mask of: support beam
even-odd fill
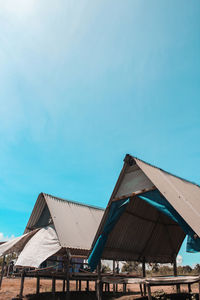
[[[52,278],[52,293],[55,293],[56,291],[56,280],[54,276]]]
[[[79,280],[79,291],[81,291],[81,284],[82,284],[81,280]]]
[[[1,273],[0,282],[0,288],[1,290],[2,280],[3,282],[4,271],[5,259],[5,255],[3,256],[2,265]]]
[[[200,282],[198,283],[199,287],[199,300],[200,298]]]
[[[89,291],[89,280],[87,280],[86,283],[86,291]]]
[[[70,282],[69,278],[70,274],[69,272],[69,268],[70,262],[69,264],[69,259],[67,260],[66,269],[66,283],[67,287],[66,285],[66,291],[69,292],[70,290]]]
[[[25,274],[25,270],[23,270],[21,274],[21,281],[20,288],[19,297],[20,299],[23,298],[23,292],[24,286]]]
[[[40,278],[38,275],[37,277],[36,281],[37,279],[36,284],[36,294],[39,294],[40,292]]]
[[[119,274],[119,261],[117,261],[116,264],[117,268],[116,266],[116,273]],[[116,292],[118,292],[118,284],[116,284]]]
[[[65,291],[65,282],[66,282],[64,278],[63,280],[63,288],[62,289],[64,293]]]
[[[115,263],[116,263],[114,259],[113,261],[113,275],[115,275]],[[116,290],[116,286],[117,285],[113,284],[113,291],[115,294]]]
[[[66,249],[66,260],[64,264],[64,269],[66,276],[66,290],[67,294],[69,294],[70,288],[70,266],[71,254],[69,250],[70,249]]]
[[[142,275],[145,279],[146,275],[146,269],[145,258],[144,256],[142,263]],[[144,291],[144,296],[146,296],[146,285],[145,284],[143,285]],[[143,294],[142,292],[141,296]]]
[[[177,269],[176,256],[174,258],[173,265],[174,275],[176,278],[177,274]],[[180,293],[180,284],[177,284],[176,287],[177,293]]]
[[[102,300],[102,289],[101,274],[101,259],[100,261],[97,268],[98,277],[97,282],[97,300]]]
[[[142,284],[139,284],[140,288],[140,293],[142,297],[144,296],[142,286]]]
[[[150,285],[147,285],[148,296],[148,300],[152,300],[151,291]]]
[[[97,279],[95,282],[95,291],[97,295]]]

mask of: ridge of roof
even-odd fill
[[[76,201],[74,201],[62,198],[46,193],[42,192],[41,194],[45,197],[44,198],[47,196],[48,196],[56,200],[63,201],[61,202],[66,202],[82,206],[89,208],[100,210],[104,211],[106,209],[98,206],[96,206],[87,204]]]
[[[198,184],[195,182],[184,178],[174,174],[161,168],[154,165],[150,163],[146,162],[146,161],[139,158],[130,154],[126,154],[126,157],[125,155],[124,162],[127,156],[134,158],[132,159],[136,159],[154,168],[161,170],[161,171],[166,173],[177,178],[189,183],[195,185],[200,188],[200,184]]]

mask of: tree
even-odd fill
[[[188,265],[184,266],[183,267],[183,273],[191,273],[192,272],[192,268]]]
[[[107,265],[102,265],[102,270],[101,268],[102,273],[109,273],[111,270],[109,266]]]
[[[156,273],[159,271],[159,264],[157,263],[153,263],[152,266],[152,271]]]
[[[196,264],[194,270],[198,273],[196,274],[200,274],[200,264]]]
[[[133,271],[137,272],[139,269],[139,267],[140,263],[138,262],[127,262],[123,264],[122,268],[122,272],[135,272]]]

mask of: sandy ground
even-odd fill
[[[4,278],[3,280],[2,287],[0,291],[0,300],[9,300],[15,297],[19,294],[20,282],[20,278]],[[36,279],[32,278],[25,278],[24,291],[24,295],[30,294],[34,294],[36,290]],[[140,297],[140,294],[139,285],[128,285],[127,287],[128,291],[133,292],[131,291],[135,292],[133,296],[124,296],[117,299],[125,300],[129,300],[136,299]],[[51,280],[46,279],[42,279],[40,282],[40,291],[43,292],[50,292],[51,290]],[[175,287],[152,287],[152,292],[160,290],[164,290],[167,293],[175,293],[176,291]],[[62,291],[62,281],[57,279],[56,284],[56,291]],[[198,288],[197,284],[193,284],[195,285],[192,285],[192,292],[198,292]],[[75,292],[75,282],[71,282],[70,285],[70,290],[74,290]],[[187,287],[186,285],[181,287],[181,291],[187,291]],[[90,282],[90,289],[94,291],[94,284]],[[82,284],[82,290],[85,290],[86,286],[84,282]],[[122,292],[122,287],[120,284],[118,290]]]

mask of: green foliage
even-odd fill
[[[102,273],[107,273],[111,272],[111,270],[109,266],[107,265],[102,265],[102,270],[101,268]]]
[[[157,263],[153,263],[152,266],[152,270],[154,273],[158,273],[159,269],[159,264]]]
[[[179,275],[185,275],[189,274],[191,275],[196,273],[195,268],[194,270],[188,265],[184,266],[179,266],[177,269],[178,276]]]
[[[194,268],[194,269],[198,275],[199,273],[200,275],[200,264],[196,264]]]
[[[133,272],[137,272],[141,270],[141,267],[139,262],[128,262],[124,263],[124,264],[122,268],[122,272],[129,272],[129,273]]]

